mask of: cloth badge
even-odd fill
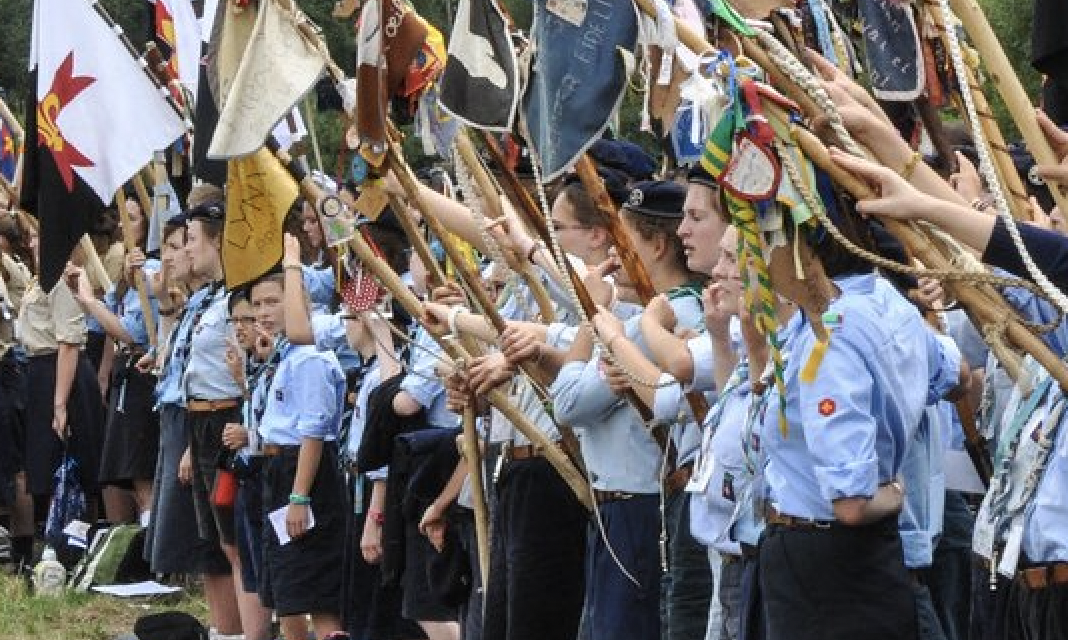
[[[822,417],[829,417],[835,413],[836,409],[836,404],[834,400],[829,398],[823,398],[818,405],[818,411]]]

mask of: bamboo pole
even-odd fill
[[[589,487],[568,456],[531,423],[500,390],[492,389],[485,398],[496,408],[535,446],[540,448],[544,456],[569,486],[582,504],[589,510],[593,509],[593,500]],[[394,271],[375,254],[360,235],[356,234],[349,245],[371,271],[413,318],[422,319],[422,304]],[[471,357],[462,346],[431,333],[432,337],[439,342],[446,354],[454,361],[469,361]]]
[[[1002,97],[1023,137],[1026,145],[1036,162],[1041,165],[1057,165],[1059,161],[1041,129],[1038,123],[1033,106],[981,8],[975,0],[949,0],[954,11],[963,24],[985,64],[991,80]],[[1061,211],[1068,211],[1068,193],[1065,186],[1050,183],[1050,192]]]
[[[487,217],[493,220],[498,220],[504,216],[500,200],[501,194],[496,185],[492,180],[478,156],[473,144],[462,128],[456,137],[456,146],[461,159],[468,167],[483,196],[483,200],[488,206]],[[547,323],[555,320],[555,314],[547,290],[540,280],[532,273],[530,264],[520,256],[518,264],[510,264],[526,281],[537,303],[542,320]]]
[[[464,410],[462,432],[463,454],[467,462],[472,494],[478,561],[483,588],[488,585],[490,560],[489,517],[483,478],[483,467],[475,425],[475,408],[470,406]]]
[[[1032,355],[1058,382],[1063,388],[1068,389],[1068,367],[1036,336],[1019,320],[999,295],[987,286],[956,280],[946,280],[943,284],[949,293],[965,307],[980,331],[989,326],[997,327],[1003,325],[1011,342]],[[862,200],[876,197],[871,187],[833,162],[826,148],[815,135],[800,127],[795,127],[798,144],[807,156],[836,182],[856,198]],[[937,270],[951,270],[954,266],[927,237],[911,225],[892,219],[881,219],[887,229],[904,244],[907,250],[929,268]],[[997,356],[1002,357],[999,345],[991,344]]]
[[[1030,203],[1027,192],[1012,161],[1003,135],[976,77],[975,70],[965,62],[965,78],[958,78],[961,91],[970,91],[977,113],[980,127],[989,145],[994,162],[994,168],[1001,184],[1005,191],[1010,211],[1014,218],[1020,220],[1032,220]],[[933,0],[925,0],[924,7],[948,51],[949,47],[948,40],[949,36],[940,7]],[[964,109],[959,109],[964,116]]]
[[[92,241],[88,234],[84,234],[80,239],[79,244],[85,256],[86,262],[85,268],[93,280],[103,289],[107,291],[113,287],[113,283],[108,275]]]

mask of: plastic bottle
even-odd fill
[[[56,552],[50,547],[46,547],[42,554],[42,558],[36,566],[33,573],[33,582],[35,593],[42,596],[53,597],[58,597],[62,595],[66,583],[67,573],[65,568],[57,559]]]

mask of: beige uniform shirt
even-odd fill
[[[65,281],[60,280],[49,295],[45,293],[36,282],[25,294],[18,316],[18,337],[29,356],[52,353],[57,351],[59,343],[73,344],[81,347],[85,345],[87,332],[84,314]]]

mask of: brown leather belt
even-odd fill
[[[299,455],[300,445],[263,444],[262,453],[264,457],[275,457],[287,455]]]
[[[235,408],[239,405],[239,399],[201,400],[192,399],[187,401],[186,412],[193,413],[208,413]]]
[[[508,446],[506,456],[509,461],[519,461],[526,460],[537,457],[543,457],[545,452],[545,448],[539,445],[529,444],[528,445]],[[552,444],[563,452],[562,445],[558,442]]]
[[[685,488],[691,478],[693,470],[693,463],[691,462],[683,465],[665,477],[664,486],[667,495],[673,495]]]
[[[827,530],[837,525],[837,521],[812,520],[814,519],[803,518],[782,514],[773,508],[768,507],[765,514],[765,520],[768,525],[776,525],[787,528],[814,530]]]
[[[595,501],[599,504],[603,504],[609,502],[628,500],[632,498],[637,494],[620,491],[607,491],[595,489],[593,491]]]
[[[1054,562],[1044,565],[1020,570],[1017,575],[1029,589],[1037,590],[1068,583],[1068,562]]]

